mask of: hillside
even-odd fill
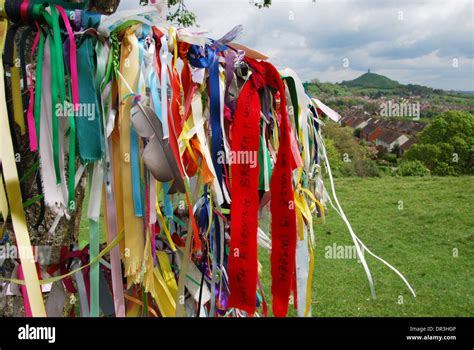
[[[360,114],[367,114],[372,115],[380,109],[381,104],[388,100],[398,101],[407,100],[420,104],[421,114],[421,118],[426,121],[448,110],[462,110],[474,113],[474,93],[462,91],[447,91],[414,84],[401,84],[394,80],[382,75],[370,72],[367,72],[355,79],[338,83],[324,82],[314,79],[309,82],[304,83],[306,91],[309,95],[320,98],[341,114],[345,114],[352,108],[357,108],[356,112]]]
[[[383,316],[387,317],[412,316],[439,317],[474,316],[474,295],[465,291],[474,290],[473,270],[474,252],[473,246],[474,236],[474,220],[472,215],[474,199],[473,191],[474,177],[463,177],[401,178],[385,177],[372,179],[349,178],[336,180],[336,191],[347,216],[357,234],[371,250],[392,264],[404,274],[416,291],[417,299],[411,296],[400,279],[389,269],[367,254],[367,260],[372,272],[378,297],[376,301],[371,299],[367,280],[362,267],[353,256],[336,259],[327,257],[326,253],[332,246],[345,247],[353,244],[343,222],[330,207],[325,225],[319,222],[315,226],[316,243],[314,280],[312,297],[313,315],[327,317],[364,317]],[[262,281],[267,302],[271,303],[270,296],[271,281],[269,275],[269,253],[260,248],[259,253],[262,265]],[[294,307],[290,307],[290,314],[295,315]],[[399,208],[400,200],[403,204],[403,209]]]
[[[321,97],[327,96],[328,98],[340,96],[354,97],[359,96],[367,96],[377,98],[384,96],[388,97],[392,96],[405,97],[411,97],[416,96],[440,99],[444,99],[462,101],[468,99],[474,99],[474,93],[467,91],[447,91],[410,83],[408,84],[402,84],[383,75],[373,73],[369,71],[352,80],[344,81],[340,83],[322,82],[316,79],[304,83],[305,87],[310,93],[314,93],[318,92]]]
[[[397,81],[395,81],[390,79],[382,75],[377,74],[369,72],[366,73],[353,80],[347,81],[343,81],[341,84],[349,87],[364,88],[389,89],[393,89],[401,86]]]

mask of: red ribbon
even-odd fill
[[[86,265],[89,259],[88,254],[89,247],[87,246],[82,249],[83,250],[70,251],[67,246],[62,246],[60,253],[60,260],[58,264],[52,265],[47,269],[48,274],[53,275],[55,271],[60,270],[60,274],[63,275],[69,272],[68,265],[70,259],[77,258],[81,260],[82,265]],[[77,291],[72,281],[72,277],[69,276],[62,279],[63,284],[69,293],[76,293]],[[88,298],[89,299],[90,295],[89,290],[90,286],[88,277],[89,267],[86,267],[81,270],[84,278],[84,282]]]
[[[292,171],[296,166],[291,149],[291,130],[286,105],[285,90],[280,75],[274,66],[267,62],[260,62],[247,58],[246,62],[250,65],[254,73],[260,76],[263,84],[277,91],[280,97],[279,144],[276,163],[274,167],[270,184],[271,196],[270,206],[272,217],[272,242],[271,265],[272,285],[271,289],[273,298],[272,309],[275,317],[283,317],[287,315],[290,295],[292,288],[296,262],[296,244],[297,234],[294,195],[292,180]]]
[[[257,248],[258,208],[259,194],[258,196],[259,166],[252,167],[249,161],[242,164],[237,161],[231,164],[231,185],[234,196],[231,203],[231,234],[228,270],[230,292],[229,306],[241,309],[253,316],[256,306],[256,295],[258,271]],[[239,96],[234,120],[232,127],[231,149],[234,155],[241,155],[249,160],[251,155],[255,154],[255,160],[259,149],[259,136],[260,104],[258,92],[252,78],[244,86]],[[236,161],[241,157],[235,156]]]
[[[290,134],[291,130],[286,105],[285,91],[278,71],[271,65],[267,63],[267,84],[276,87],[281,96],[280,109],[281,116],[279,146],[276,163],[274,167],[270,184],[271,194],[270,206],[272,215],[272,244],[271,263],[272,285],[271,289],[273,298],[272,308],[275,317],[283,317],[287,315],[290,292],[292,288],[292,276],[295,270],[297,229],[293,187],[292,180],[292,171],[295,167],[291,150]]]
[[[273,171],[270,186],[271,193],[272,235],[271,272],[272,278],[273,314],[277,317],[283,317],[287,314],[290,294],[292,290],[296,265],[296,244],[297,234],[292,172],[296,167],[291,148],[291,129],[287,112],[284,86],[279,74],[275,67],[266,62],[245,58],[252,70],[252,78],[245,85],[239,97],[232,132],[231,148],[235,156],[239,151],[258,152],[259,146],[259,136],[260,104],[258,90],[266,86],[279,94],[280,98],[278,121],[280,134],[277,158]],[[258,193],[258,181],[259,167],[251,168],[249,164],[231,164],[233,196],[231,206],[231,239],[228,270],[230,291],[229,306],[240,308],[253,315],[256,307],[257,265]]]
[[[23,0],[20,6],[20,15],[23,22],[26,23],[27,21],[28,10],[29,4],[29,0]]]

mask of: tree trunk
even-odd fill
[[[76,242],[79,234],[85,188],[80,181],[76,189],[76,209],[69,219],[62,217],[53,232],[48,233],[57,215],[49,209],[45,208],[44,215],[44,219],[38,227],[34,226],[41,214],[41,203],[37,202],[25,209],[25,213],[32,246],[49,246],[53,247],[49,261],[53,262],[58,260],[61,246],[68,246]],[[13,121],[11,124],[17,142],[15,150],[16,154],[19,154],[20,160],[18,167],[19,177],[21,178],[26,171],[32,167],[35,162],[35,154],[29,151],[29,146],[27,134],[21,136],[19,128]],[[11,296],[4,296],[5,290],[2,290],[0,285],[0,317],[24,317],[24,312],[23,301],[21,297]],[[109,15],[115,12],[121,0],[91,0],[90,5],[91,11]],[[29,177],[26,181],[22,182],[21,186],[23,201],[34,197],[39,194],[38,183],[35,177],[39,175],[37,170],[37,174]],[[14,268],[13,261],[6,260],[3,267],[4,269],[3,275],[9,278]],[[9,236],[10,244],[13,245],[15,239],[11,222],[7,224],[6,231]],[[7,101],[11,100],[11,90],[7,88]],[[31,48],[32,42],[30,41],[26,47],[27,53]],[[47,293],[43,295],[45,303],[47,299]],[[79,165],[79,161],[76,161],[76,170]],[[68,164],[67,157],[64,164]],[[10,86],[9,79],[6,83]],[[73,0],[68,2],[78,2]]]
[[[104,14],[109,15],[115,12],[120,3],[120,0],[92,0],[91,2],[90,0],[90,5],[91,11]]]

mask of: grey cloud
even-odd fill
[[[275,0],[269,9],[257,9],[246,0],[185,0],[188,8],[197,14],[200,31],[208,28],[210,37],[220,37],[237,24],[244,24],[244,33],[238,41],[271,56],[271,60],[276,66],[293,68],[304,81],[317,77],[321,80],[338,81],[351,79],[369,69],[404,83],[412,82],[438,88],[474,90],[474,63],[473,20],[474,2],[470,0],[330,0],[305,0],[289,1]],[[453,69],[452,61],[456,57],[460,63],[459,68]],[[344,68],[342,64],[344,58],[348,58],[351,66]],[[132,0],[121,0],[128,3]]]

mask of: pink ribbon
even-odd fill
[[[77,69],[76,46],[74,35],[70,24],[69,19],[65,12],[63,8],[57,5],[55,6],[61,15],[68,33],[70,46],[70,68],[71,80],[72,98],[73,108],[75,112],[79,106],[78,76]]]
[[[114,303],[116,317],[125,317],[125,306],[123,288],[123,283],[120,259],[120,251],[118,246],[115,246],[110,252],[111,272]],[[112,190],[110,194],[106,196],[107,218],[108,234],[108,244],[117,237],[118,232],[117,217],[114,191]],[[114,187],[114,177],[110,175],[110,185],[113,190]],[[113,174],[113,161],[110,164],[110,173]],[[110,149],[112,149],[112,143],[110,139],[108,140]]]
[[[30,73],[29,80],[30,84],[29,89],[30,97],[27,114],[28,131],[29,135],[30,143],[30,150],[33,152],[38,149],[38,145],[36,127],[34,119],[33,111],[34,107],[34,96],[35,94],[33,80],[33,75],[30,69]],[[33,62],[33,56],[40,39],[40,28],[37,22],[35,22],[37,29],[37,33],[32,46],[31,54],[30,58],[30,62]]]
[[[24,306],[25,312],[25,317],[33,317],[27,292],[27,290],[26,285],[20,285],[21,293],[22,293]],[[18,277],[20,280],[24,280],[24,276],[21,265],[19,265],[18,268]]]
[[[23,0],[20,6],[20,15],[22,19],[23,22],[26,22],[27,20],[27,12],[29,4],[29,0]]]

